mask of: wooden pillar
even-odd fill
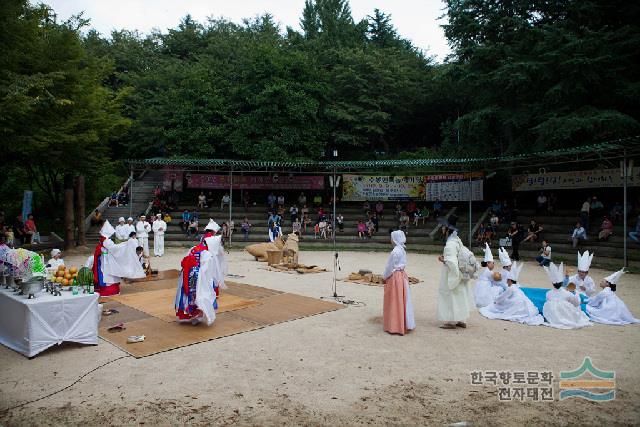
[[[75,247],[74,224],[74,184],[73,175],[67,173],[64,176],[64,236],[65,250],[67,250]]]
[[[86,238],[85,225],[84,223],[86,215],[85,184],[85,179],[84,175],[79,175],[76,179],[76,195],[77,201],[76,218],[76,222],[78,231],[77,236],[77,246],[86,246]]]

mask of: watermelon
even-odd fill
[[[78,272],[76,278],[77,284],[81,286],[88,286],[93,283],[93,271],[90,269],[86,267],[82,267]]]

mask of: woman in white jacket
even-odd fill
[[[547,292],[546,301],[543,307],[543,314],[547,322],[546,326],[562,329],[573,329],[591,326],[588,316],[580,309],[580,298],[578,294],[573,294],[566,289],[562,287],[564,276],[564,267],[562,262],[558,268],[553,262],[549,266],[544,267],[554,287],[554,288]]]

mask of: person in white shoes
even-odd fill
[[[580,308],[580,299],[578,294],[573,294],[562,286],[564,278],[564,266],[562,262],[559,267],[553,263],[544,268],[554,288],[547,292],[546,301],[543,307],[543,315],[546,320],[546,326],[562,329],[575,329],[592,325],[588,317]]]
[[[524,293],[520,288],[518,284],[518,278],[523,267],[523,264],[519,265],[514,261],[509,272],[507,280],[508,286],[507,290],[500,294],[493,303],[479,310],[482,315],[490,319],[497,319],[510,321],[535,326],[544,324],[544,319],[530,299]]]
[[[138,244],[143,247],[143,252],[145,256],[149,256],[149,252],[148,235],[151,231],[151,225],[146,220],[146,215],[141,215],[138,222],[136,223],[135,230],[136,236],[138,240]]]
[[[603,279],[600,285],[602,289],[598,294],[589,299],[586,308],[587,313],[593,322],[611,325],[626,325],[640,322],[639,319],[634,318],[624,302],[615,294],[619,278],[626,272],[622,269]]]
[[[152,223],[152,230],[154,234],[154,256],[160,257],[164,255],[164,236],[167,228],[167,224],[162,218],[162,214],[157,214],[156,220]]]

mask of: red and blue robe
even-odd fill
[[[101,236],[100,235],[99,242],[96,246],[94,253],[93,272],[94,283],[95,291],[99,293],[102,296],[108,296],[120,294],[120,282],[112,283],[105,283],[103,269],[103,254],[109,253],[107,249],[104,245],[105,237]]]
[[[181,263],[182,270],[179,279],[180,280],[175,302],[176,316],[181,320],[189,320],[199,318],[203,316],[202,310],[197,307],[196,300],[196,290],[198,278],[201,266],[200,261],[202,252],[209,249],[203,239],[201,243],[197,245],[190,250],[188,255],[184,257]],[[212,284],[217,296],[219,292],[215,280]],[[213,303],[214,310],[218,310],[217,297]]]

